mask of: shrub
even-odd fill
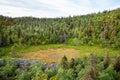
[[[13,75],[13,66],[12,66],[9,64],[7,64],[3,69],[4,73],[6,76],[10,76]]]
[[[56,76],[58,80],[66,80],[67,76],[66,75],[67,70],[65,70],[61,68],[60,69],[59,67],[58,72]]]
[[[116,59],[114,63],[114,69],[118,72],[120,72],[120,54]]]
[[[100,80],[112,80],[109,75],[108,73],[103,73],[105,72],[99,74],[100,76],[99,75]]]
[[[51,80],[58,80],[56,76],[54,76],[49,79]]]
[[[35,78],[37,74],[43,74],[43,72],[41,68],[42,65],[37,63],[30,66],[31,67],[31,71],[33,78]]]
[[[6,63],[5,59],[0,59],[0,67],[7,65],[6,64]]]
[[[14,56],[16,55],[15,46],[12,46],[11,49],[11,55]]]
[[[78,46],[83,44],[84,43],[77,38],[72,38],[68,40],[68,42],[69,44],[74,46]]]
[[[80,80],[82,80],[80,79],[84,76],[85,70],[83,69],[81,69],[78,74],[78,77],[75,79]]]
[[[5,51],[1,48],[0,49],[0,57],[5,55]]]
[[[75,72],[78,73],[80,72],[78,71],[81,71],[83,69],[81,65],[82,64],[79,64],[75,66]]]
[[[90,54],[90,65],[91,67],[95,67],[95,66],[97,62],[96,58],[94,54]]]
[[[89,46],[93,46],[95,44],[91,41],[89,41],[88,44]]]
[[[77,74],[76,73],[74,70],[75,69],[69,69],[68,71],[67,69],[66,75],[66,79],[69,80],[74,80],[75,79]]]
[[[17,80],[31,80],[31,73],[26,71],[21,71],[19,75],[18,73],[15,78]]]
[[[35,78],[36,79],[31,79],[34,80],[48,80],[48,76],[44,73],[42,74],[37,74]]]
[[[69,65],[70,68],[74,68],[75,64],[75,62],[74,58],[71,58]]]
[[[80,79],[83,80],[99,80],[98,75],[98,74],[97,70],[93,67],[89,67],[88,70],[87,68],[82,78]]]
[[[55,69],[48,69],[48,67],[45,71],[46,75],[47,73],[48,78],[49,78],[56,75],[57,74],[57,70]]]
[[[100,80],[115,80],[116,71],[115,73],[114,68],[111,64],[107,69],[101,72],[99,72],[99,76]]]
[[[104,70],[105,69],[109,66],[110,60],[108,52],[107,52],[103,62],[104,66]]]

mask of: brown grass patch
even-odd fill
[[[69,61],[69,59],[74,58],[78,56],[79,56],[79,50],[76,50],[71,48],[65,49],[67,48],[59,48],[55,49],[48,49],[36,51],[35,52],[23,53],[22,56],[23,58],[32,59],[38,59],[43,61],[46,62],[50,63],[51,62],[58,62],[61,58],[62,56],[66,55],[68,59]]]

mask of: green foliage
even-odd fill
[[[91,67],[87,69],[86,70],[82,78],[80,79],[83,80],[99,80],[97,70],[95,68]]]
[[[111,78],[108,73],[100,73],[100,80],[115,80]]]
[[[66,80],[66,72],[68,71],[61,68],[59,68],[58,71],[57,75],[57,79],[62,80]]]
[[[89,40],[88,45],[93,46],[94,44],[91,40],[90,42]]]
[[[114,69],[118,72],[120,72],[120,55],[119,55],[114,62]]]
[[[76,80],[80,80],[84,75],[85,71],[86,70],[82,69],[78,72],[78,78],[77,76]]]
[[[80,72],[78,71],[81,71],[83,69],[81,65],[79,64],[75,66],[75,72],[78,73]]]
[[[13,67],[9,65],[7,65],[3,68],[4,74],[11,75],[12,75],[13,69]]]
[[[68,71],[67,69],[66,75],[66,79],[70,80],[74,80],[76,77],[76,72],[75,74],[74,69],[69,69]]]
[[[55,76],[57,74],[57,70],[55,69],[48,69],[48,67],[45,71],[46,75],[47,73],[48,78]]]
[[[33,45],[45,44],[60,43],[66,43],[68,42],[69,44],[78,46],[80,45],[87,44],[91,46],[95,44],[100,44],[102,48],[103,47],[109,46],[108,47],[120,48],[120,36],[120,29],[119,16],[120,10],[119,8],[114,10],[95,14],[96,13],[80,16],[69,17],[63,18],[42,18],[26,17],[12,18],[8,17],[0,16],[0,46],[7,46],[12,44]]]
[[[110,62],[115,62],[114,64],[110,63],[109,64],[106,68],[104,68],[104,64],[108,59],[108,53],[105,57],[105,60],[101,60],[99,61],[100,56],[96,56],[92,54],[91,54],[89,58],[88,56],[81,58],[73,58],[68,62],[67,57],[65,56],[63,56],[62,61],[65,62],[67,61],[67,68],[66,66],[62,67],[60,67],[64,65],[62,64],[61,64],[56,68],[51,68],[48,66],[43,72],[42,68],[44,64],[44,63],[40,61],[36,61],[32,63],[34,64],[28,65],[25,60],[25,62],[24,65],[21,65],[25,67],[21,67],[19,59],[0,59],[0,80],[108,80],[119,80],[120,78],[120,73],[118,69],[119,69],[119,60],[120,58],[116,56],[109,56],[109,57],[112,61]],[[27,61],[29,62],[28,59]]]
[[[18,80],[31,80],[31,73],[26,71],[20,71],[20,73],[16,75],[15,79]]]
[[[3,66],[7,65],[6,64],[6,61],[4,59],[0,59],[0,67]]]
[[[106,79],[111,80],[117,80],[115,79],[116,77],[115,78],[116,72],[114,70],[114,68],[111,64],[107,69],[99,73],[99,76],[100,80],[108,80]]]
[[[5,55],[5,52],[3,48],[0,48],[0,57]]]
[[[2,80],[6,80],[10,78],[10,76],[13,80],[14,77],[11,77],[14,76],[14,67],[9,64],[6,65],[1,67],[0,68],[0,77]]]
[[[68,43],[68,44],[75,46],[78,46],[83,45],[83,42],[79,40],[81,39],[76,38],[72,38],[67,41]]]

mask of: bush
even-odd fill
[[[68,71],[67,69],[66,75],[66,79],[69,80],[74,80],[75,79],[77,74],[75,73],[74,69],[69,69]]]
[[[48,67],[45,71],[46,75],[47,73],[48,78],[49,78],[56,75],[57,74],[57,70],[55,69],[48,69]]]
[[[7,65],[6,64],[6,63],[5,59],[0,59],[0,67]]]
[[[9,76],[13,75],[13,66],[12,66],[9,64],[7,64],[3,69],[3,71],[5,75]]]
[[[114,69],[118,72],[120,72],[120,54],[116,59],[114,63]]]
[[[68,40],[68,44],[75,46],[78,46],[83,45],[83,42],[81,41],[77,38],[72,38]]]
[[[98,72],[96,68],[92,67],[88,67],[85,72],[82,78],[80,79],[83,80],[99,80],[98,76]]]
[[[103,62],[104,66],[104,70],[105,69],[109,66],[110,60],[108,52],[107,52]]]
[[[19,75],[18,73],[15,78],[17,80],[31,80],[31,73],[26,71],[21,71]]]
[[[81,69],[78,74],[78,77],[75,79],[80,80],[82,80],[80,79],[84,76],[85,70],[83,69]]]
[[[1,57],[5,55],[5,51],[1,48],[0,49],[0,57]]]
[[[58,80],[66,80],[67,76],[66,75],[67,70],[65,70],[61,68],[60,69],[59,67],[58,72],[56,76]]]
[[[39,74],[35,74],[37,75],[33,78],[31,79],[34,80],[48,80],[48,77],[45,73],[41,74],[37,73]]]
[[[56,76],[54,76],[49,79],[51,80],[58,80]]]
[[[112,79],[111,79],[108,73],[103,73],[105,72],[99,74],[100,76],[99,75],[100,80],[114,80]]]
[[[115,73],[114,68],[111,64],[107,69],[99,73],[99,76],[100,80],[115,80],[116,71]]]
[[[83,69],[81,65],[82,64],[79,64],[75,66],[75,72],[78,73],[80,72],[78,71],[81,71]]]
[[[95,44],[91,41],[89,41],[88,44],[89,46],[93,46]]]
[[[37,63],[35,64],[30,66],[31,68],[31,72],[34,79],[38,74],[43,74],[43,72],[41,68],[42,65]]]

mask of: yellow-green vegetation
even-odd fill
[[[36,46],[22,47],[24,46],[20,47],[16,47],[18,46],[12,47],[6,47],[5,46],[4,51],[8,52],[2,57],[18,57],[30,59],[41,59],[46,62],[51,62],[55,61],[53,62],[59,61],[60,58],[64,55],[66,55],[69,59],[73,57],[82,57],[87,55],[87,56],[92,53],[97,55],[101,55],[104,56],[106,52],[107,53],[111,54],[110,55],[110,56],[114,56],[118,54],[120,54],[119,51],[120,53],[120,49],[108,48],[109,47],[103,48],[102,48],[98,45],[91,46],[87,45],[75,46],[68,44],[50,44],[46,45],[40,45]],[[12,51],[14,52],[12,55]],[[13,48],[15,49],[12,49]]]
[[[47,44],[49,45],[45,45],[33,46],[29,47],[25,49],[26,48],[20,49],[22,50],[18,49],[21,50],[17,52],[20,54],[22,53],[25,54],[32,52],[36,52],[40,50],[46,50],[47,52],[47,49],[49,54],[50,53],[48,49],[55,49],[53,50],[55,51],[57,49],[64,49],[62,48],[67,49],[71,50],[69,49],[75,49],[77,53],[78,52],[80,54],[77,54],[78,57],[81,57],[85,55],[90,55],[88,54],[93,53],[97,55],[105,55],[105,54],[107,51],[110,55],[111,53],[111,56],[118,54],[119,54],[120,50],[120,49],[106,48],[102,48],[98,45],[90,46],[89,45],[75,46],[64,44]],[[63,52],[63,50],[62,50],[59,52]],[[76,53],[75,55],[72,57],[76,56]],[[59,54],[59,53],[58,51],[58,56]],[[41,54],[44,55],[46,54]],[[69,55],[71,54],[66,54]]]

